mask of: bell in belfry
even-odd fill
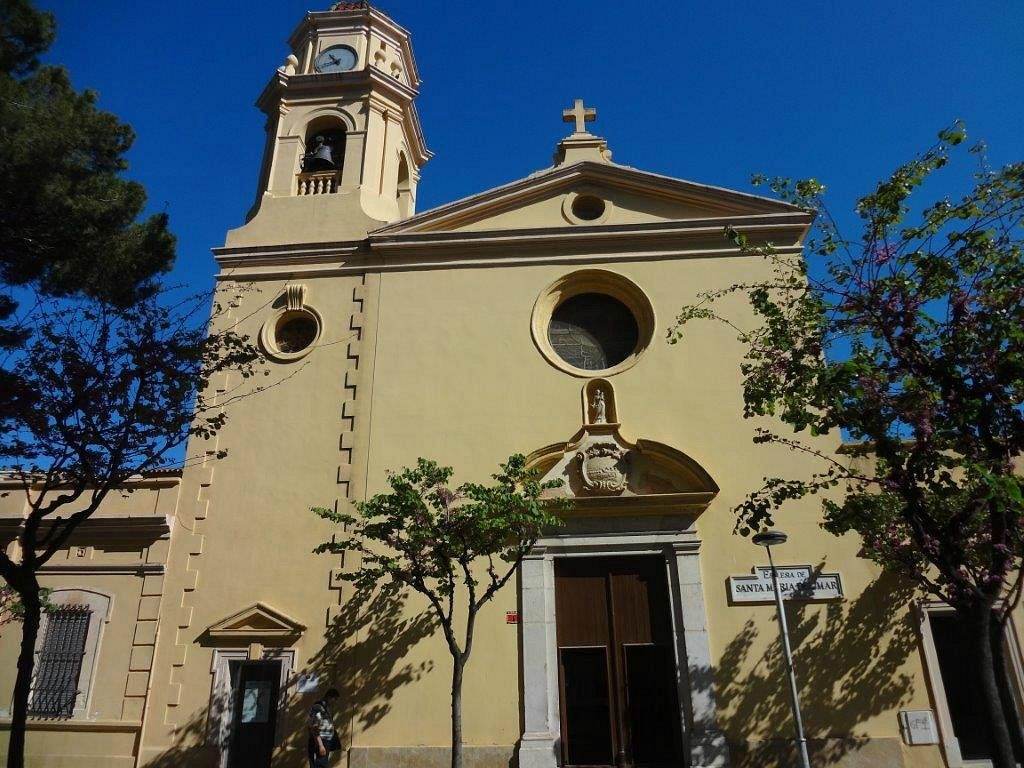
[[[303,158],[302,167],[304,172],[323,171],[329,171],[336,170],[337,166],[334,162],[332,149],[331,145],[325,136],[321,135],[317,135],[314,140],[314,145],[310,151],[305,154]]]

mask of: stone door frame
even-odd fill
[[[277,661],[282,665],[276,715],[275,747],[279,747],[286,737],[287,726],[288,686],[291,681],[292,672],[296,669],[297,655],[294,649],[267,648],[257,658],[253,658],[249,649],[231,648],[216,648],[213,652],[211,663],[212,685],[206,744],[219,750],[218,768],[227,768],[234,721],[233,701],[234,692],[231,688],[230,661]]]
[[[948,699],[943,681],[930,617],[954,614],[954,608],[947,603],[925,598],[915,604],[916,627],[923,657],[924,672],[928,680],[935,713],[940,745],[945,756],[948,768],[964,768],[968,766],[983,768],[992,764],[990,760],[965,760],[961,754],[959,742],[955,735]],[[1024,694],[1024,655],[1021,651],[1017,627],[1012,614],[1008,618],[1005,630],[1008,651],[1007,666],[1011,686],[1015,688],[1018,694]]]
[[[692,768],[725,768],[730,765],[727,745],[718,725],[699,556],[700,542],[691,524],[682,531],[605,532],[557,535],[541,539],[522,563],[519,579],[523,729],[519,745],[519,768],[556,768],[560,763],[560,718],[555,604],[555,558],[659,555],[664,558],[671,611],[671,624],[676,662],[679,712],[687,763]],[[615,520],[621,526],[622,518],[603,518],[605,528]]]

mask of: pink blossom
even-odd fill
[[[877,266],[883,266],[889,262],[895,253],[896,250],[894,246],[890,245],[883,245],[875,248],[872,253],[872,257],[873,263]]]
[[[926,439],[932,436],[934,432],[934,429],[928,417],[922,417],[917,426],[917,430],[921,438]]]

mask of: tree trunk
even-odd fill
[[[991,635],[993,620],[992,606],[985,602],[981,602],[970,609],[967,617],[975,658],[979,689],[983,700],[989,724],[993,768],[1016,768],[1013,746],[1001,699],[994,666]]]
[[[41,606],[38,583],[33,573],[26,580],[15,588],[24,606],[24,616],[22,624],[22,635],[12,707],[12,718],[8,750],[7,768],[23,768],[26,724],[35,657],[35,650],[41,617]]]
[[[1017,700],[1012,690],[1011,676],[1006,657],[1005,634],[1006,628],[1005,623],[999,621],[998,615],[993,615],[990,634],[993,658],[993,666],[1002,704],[1004,714],[1010,734],[1011,741],[1015,755],[1019,761],[1024,760],[1024,726],[1022,722]]]
[[[463,674],[465,661],[464,657],[453,656],[453,671],[451,697],[452,734],[451,757],[451,768],[462,768],[463,763],[462,726],[462,692]]]

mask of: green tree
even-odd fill
[[[122,177],[134,135],[131,128],[97,107],[97,93],[75,91],[64,68],[40,65],[39,58],[53,42],[56,26],[52,14],[39,12],[29,0],[0,0],[0,353],[0,462],[8,476],[20,479],[26,500],[26,513],[13,552],[0,552],[1,611],[21,624],[22,637],[12,709],[8,766],[22,768],[35,642],[45,601],[37,573],[101,504],[132,475],[174,463],[176,450],[190,434],[207,435],[222,426],[224,413],[211,410],[204,384],[217,371],[236,370],[251,376],[260,358],[254,347],[230,329],[210,335],[204,328],[209,297],[172,298],[159,280],[174,262],[175,244],[165,213],[142,218],[147,198],[142,185]]]
[[[0,629],[13,622],[20,622],[24,615],[24,607],[15,591],[5,584],[0,584]],[[43,588],[39,590],[41,606],[44,612],[52,607],[49,601],[50,590]]]
[[[0,291],[0,348],[18,347],[30,331],[18,314],[17,287],[27,286],[47,296],[86,295],[124,307],[158,290],[155,278],[169,269],[175,256],[175,239],[168,229],[168,217],[163,213],[140,219],[146,203],[146,193],[139,183],[122,178],[127,165],[125,155],[135,139],[132,129],[98,107],[95,91],[76,92],[65,68],[39,65],[39,57],[53,42],[56,26],[53,15],[36,10],[30,0],[0,0],[0,278],[5,290]],[[0,408],[6,407],[14,383],[7,374],[0,378]]]
[[[986,712],[993,763],[1000,768],[1012,768],[1021,730],[1008,697],[1001,641],[1008,616],[1021,598],[1024,545],[1024,496],[1015,461],[1024,448],[1024,261],[1021,250],[1021,223],[1024,216],[1024,163],[991,170],[980,146],[971,149],[980,162],[971,191],[960,199],[942,198],[925,206],[912,197],[933,174],[946,166],[955,148],[966,147],[962,125],[942,132],[936,145],[901,167],[857,203],[863,231],[847,240],[824,204],[824,187],[814,180],[775,179],[767,182],[775,193],[817,214],[806,242],[807,261],[779,254],[770,246],[752,246],[742,232],[730,228],[726,233],[744,252],[769,262],[769,278],[708,292],[682,311],[669,335],[674,343],[693,319],[716,319],[734,326],[746,351],[742,366],[745,417],[776,416],[797,435],[758,430],[755,441],[782,445],[820,460],[820,472],[810,477],[772,477],[737,508],[737,530],[744,535],[773,524],[775,512],[789,500],[833,489],[824,502],[824,528],[837,535],[853,530],[863,538],[865,554],[884,568],[912,579],[921,589],[953,607],[970,644]],[[853,461],[828,454],[800,439],[800,434],[825,435],[837,429],[863,444],[863,456]],[[745,297],[759,322],[741,328],[717,310],[718,299],[735,293]]]
[[[453,663],[451,694],[452,734],[452,768],[462,768],[462,686],[465,667],[472,652],[475,624],[479,611],[510,580],[543,531],[562,525],[555,513],[564,503],[542,500],[543,491],[561,486],[561,481],[539,482],[536,471],[527,469],[525,456],[515,455],[506,460],[490,485],[468,483],[450,489],[453,470],[421,457],[416,467],[389,474],[390,491],[355,504],[357,516],[320,507],[313,510],[321,517],[346,527],[346,532],[317,548],[317,553],[356,553],[360,559],[360,569],[341,575],[360,588],[371,589],[385,581],[423,594],[442,629]]]
[[[175,451],[190,435],[209,437],[224,424],[227,400],[207,391],[210,378],[221,371],[235,371],[248,378],[258,369],[261,357],[247,339],[230,330],[209,334],[205,328],[207,296],[192,297],[175,304],[164,294],[155,294],[122,309],[90,298],[37,300],[28,341],[5,358],[5,368],[18,383],[17,407],[0,412],[0,462],[6,478],[19,481],[25,501],[25,512],[13,551],[0,551],[0,576],[6,584],[6,607],[21,624],[22,635],[12,707],[12,723],[8,751],[8,768],[21,768],[36,643],[46,599],[37,575],[112,493],[124,492],[133,476],[181,463]]]

